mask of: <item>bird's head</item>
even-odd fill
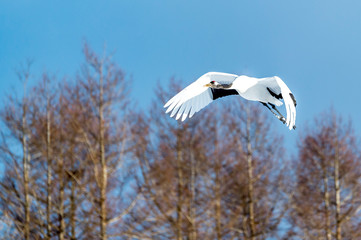
[[[210,83],[204,85],[204,87],[218,88],[222,88],[222,85],[219,83],[215,81],[211,81]]]

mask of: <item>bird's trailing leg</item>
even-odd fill
[[[273,104],[269,104],[271,105],[273,109],[277,111],[277,113],[276,113],[269,107],[267,103],[261,102],[260,103],[262,104],[270,110],[274,115],[275,116],[284,124],[286,123],[286,120],[275,107]],[[277,114],[278,112],[279,114],[279,115]]]
[[[280,113],[274,104],[268,103],[272,108],[273,109],[278,113],[282,120],[283,119],[285,122],[285,117]]]
[[[272,108],[278,113],[281,118],[280,120],[285,124],[285,118],[283,116],[278,110],[274,104],[269,103],[269,106],[270,104]],[[295,124],[293,127],[294,131],[296,128]],[[284,120],[281,120],[282,119]]]
[[[261,103],[269,109],[283,124],[286,124],[286,120],[284,116],[280,113],[274,104],[261,102]],[[296,128],[296,126],[293,126],[294,131]],[[269,104],[272,108],[272,109],[267,105]],[[278,113],[276,113],[272,110],[274,110]]]

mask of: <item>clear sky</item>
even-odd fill
[[[359,103],[361,84],[361,0],[305,0],[301,1],[259,0],[201,0],[197,1],[177,0],[118,0],[96,1],[64,0],[58,1],[0,0],[0,95],[11,91],[11,85],[17,89],[15,68],[28,57],[35,60],[33,71],[38,77],[45,70],[60,76],[73,76],[83,61],[82,46],[85,39],[97,52],[101,52],[105,43],[109,52],[114,51],[114,60],[122,67],[125,72],[133,77],[132,96],[141,108],[147,108],[154,97],[154,88],[157,82],[168,84],[169,78],[173,76],[183,80],[185,84],[190,83],[206,72],[217,71],[261,77],[277,75],[281,77],[293,92],[298,102],[297,111],[297,132],[290,131],[284,126],[278,127],[288,142],[294,142],[298,132],[302,132],[304,124],[332,105],[340,113],[352,118],[357,131],[361,132],[361,113]]]

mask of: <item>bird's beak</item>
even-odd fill
[[[207,84],[205,84],[204,87],[211,87],[211,84],[209,83]]]

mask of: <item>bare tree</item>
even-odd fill
[[[360,152],[357,145],[357,141],[351,123],[345,123],[333,111],[323,114],[322,121],[316,120],[313,125],[302,137],[299,146],[299,157],[295,159],[297,180],[294,195],[291,201],[293,207],[290,219],[296,231],[297,235],[305,237],[309,239],[356,239],[360,237],[361,231],[354,226],[360,226],[360,217],[361,201],[360,189],[361,175]]]
[[[32,104],[32,108],[34,112],[31,126],[32,130],[32,155],[37,156],[36,160],[33,161],[34,163],[38,162],[45,167],[39,169],[46,171],[44,180],[40,174],[39,179],[43,179],[46,184],[44,187],[41,180],[37,184],[39,189],[31,193],[40,201],[40,208],[44,202],[46,212],[46,216],[44,220],[46,223],[46,238],[50,239],[56,236],[60,239],[65,239],[67,217],[65,216],[66,200],[66,187],[70,179],[65,177],[65,171],[67,171],[67,166],[66,161],[69,161],[65,151],[73,140],[74,134],[69,134],[69,126],[66,126],[66,118],[71,118],[76,117],[70,111],[66,112],[69,106],[64,103],[63,88],[56,88],[57,84],[54,77],[51,77],[47,74],[43,74],[42,81],[33,91],[36,95]],[[43,188],[46,188],[46,196],[43,197]]]
[[[17,234],[12,235],[16,238],[33,239],[31,238],[43,236],[44,232],[40,226],[43,224],[42,218],[36,212],[38,209],[39,203],[34,195],[36,183],[37,169],[33,169],[35,157],[33,154],[32,137],[32,126],[34,113],[32,103],[34,96],[27,94],[27,83],[30,77],[30,73],[29,69],[31,64],[29,61],[25,68],[17,73],[19,78],[23,83],[24,87],[24,92],[21,99],[10,96],[7,99],[8,101],[3,109],[1,109],[1,115],[3,123],[6,127],[2,132],[2,140],[0,148],[2,158],[4,161],[6,169],[4,179],[1,183],[1,195],[0,199],[3,213],[9,219],[11,219],[16,227]]]
[[[138,159],[142,174],[139,180],[139,188],[142,192],[143,198],[148,200],[142,202],[133,216],[137,220],[130,234],[141,239],[167,239],[171,238],[178,239],[193,239],[202,238],[199,234],[199,224],[197,220],[202,209],[198,205],[199,196],[198,192],[199,162],[201,157],[199,125],[196,121],[190,121],[186,124],[179,124],[175,121],[162,113],[162,104],[169,95],[160,87],[157,93],[158,98],[154,102],[153,106],[158,106],[151,109],[151,116],[147,116],[143,114],[138,116],[137,125],[142,127],[133,130],[133,135],[141,144],[135,145],[134,154]],[[173,85],[173,90],[178,87]]]
[[[84,52],[87,61],[82,70],[82,74],[78,77],[80,86],[84,88],[82,99],[88,103],[80,105],[81,111],[87,112],[87,123],[81,122],[75,123],[82,133],[82,140],[86,146],[93,169],[92,175],[95,180],[95,186],[90,186],[89,190],[95,193],[93,196],[94,209],[98,215],[99,223],[99,238],[103,239],[107,239],[110,232],[115,232],[110,235],[121,235],[121,233],[108,230],[111,223],[116,224],[124,218],[125,213],[121,210],[127,207],[127,199],[115,200],[119,198],[115,193],[124,191],[124,189],[116,188],[116,184],[123,186],[125,182],[131,173],[131,168],[127,161],[128,143],[130,136],[129,132],[131,124],[128,120],[127,116],[129,113],[128,88],[128,84],[124,74],[111,60],[110,57],[105,55],[101,57],[97,55],[85,44]]]
[[[283,194],[285,183],[285,176],[283,172],[285,166],[282,161],[283,150],[281,137],[271,130],[271,121],[258,105],[239,101],[232,104],[232,108],[236,108],[238,111],[227,110],[231,114],[228,116],[229,122],[227,125],[229,137],[233,139],[233,156],[235,159],[232,167],[228,167],[229,175],[227,180],[228,188],[223,197],[225,205],[231,217],[227,227],[232,230],[232,237],[244,239],[264,239],[277,234],[278,227],[286,211],[286,199]]]
[[[2,208],[1,213],[5,220],[12,220],[12,225],[16,231],[12,236],[16,238],[34,239],[87,239],[127,238],[124,234],[129,213],[135,205],[137,197],[128,185],[132,183],[135,172],[129,153],[130,143],[130,131],[132,124],[129,117],[128,80],[120,69],[105,54],[101,59],[85,45],[84,50],[86,63],[74,82],[63,81],[58,83],[47,74],[43,74],[41,83],[32,89],[34,95],[30,98],[25,94],[21,100],[9,96],[8,103],[1,110],[1,116],[6,130],[2,131],[0,149],[1,156],[6,166],[6,172],[1,181],[0,203]],[[22,71],[19,77],[28,79],[29,71]]]
[[[53,150],[52,143],[52,125],[54,125],[52,118],[54,115],[54,109],[52,105],[53,97],[50,92],[49,87],[50,83],[50,79],[48,75],[44,73],[42,77],[42,85],[35,89],[35,92],[39,93],[36,99],[37,103],[33,107],[36,111],[37,116],[35,121],[33,121],[32,127],[38,130],[33,132],[36,137],[32,137],[32,145],[37,146],[36,149],[45,157],[46,163],[46,230],[46,238],[51,240],[52,234],[52,224],[53,220],[51,219],[52,211],[52,194],[53,188],[52,184],[53,178],[53,163],[52,154]],[[42,112],[40,108],[44,108],[44,112],[42,116],[41,112]],[[45,106],[38,106],[42,104]],[[44,149],[43,151],[40,149]]]
[[[22,116],[21,133],[21,137],[23,152],[23,173],[24,195],[24,211],[25,215],[24,230],[24,237],[26,240],[30,239],[30,210],[29,187],[29,171],[30,171],[29,167],[30,163],[29,153],[27,141],[28,137],[27,115],[28,107],[26,92],[26,84],[28,81],[30,73],[28,69],[23,72],[19,74],[19,78],[24,77],[24,94],[22,104]]]

